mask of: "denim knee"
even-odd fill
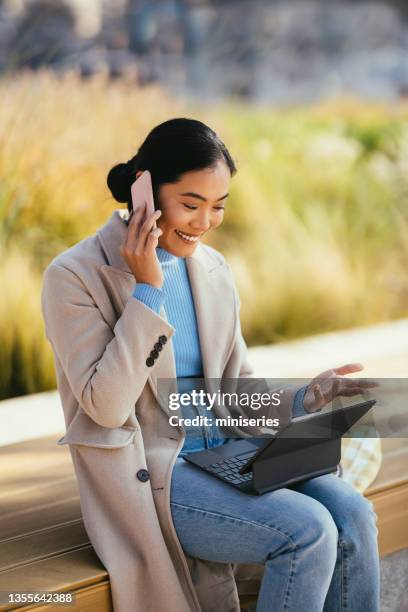
[[[297,529],[292,533],[288,534],[292,548],[299,550],[306,555],[310,554],[313,558],[316,571],[328,571],[330,575],[334,568],[337,558],[338,536],[338,531],[335,523],[329,511],[322,505],[314,500],[309,499],[308,505],[302,508],[302,511],[296,515],[297,521]]]
[[[339,526],[339,537],[341,542],[350,545],[364,547],[368,538],[376,538],[378,534],[377,521],[377,516],[375,512],[373,503],[356,490],[349,497],[347,501],[347,506],[344,510],[344,515]]]
[[[309,536],[309,545],[315,545],[319,548],[322,557],[328,565],[334,567],[336,561],[339,533],[336,525],[329,511],[323,505],[319,508],[314,510],[307,519],[307,529]]]

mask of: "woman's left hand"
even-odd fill
[[[342,366],[327,370],[315,377],[308,386],[303,402],[304,408],[307,412],[314,412],[319,410],[333,400],[336,396],[351,396],[361,394],[363,390],[378,386],[378,383],[368,379],[344,378],[344,375],[360,371],[364,369],[363,365],[358,363],[350,363]]]

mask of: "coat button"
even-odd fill
[[[159,352],[163,349],[163,345],[160,343],[158,342],[154,344],[154,349]]]
[[[159,355],[159,352],[155,349],[151,351],[150,356],[155,359],[157,359]]]
[[[167,337],[165,335],[161,335],[158,340],[159,340],[159,341],[162,345],[166,344],[167,340]]]
[[[150,477],[149,473],[146,469],[142,469],[137,472],[137,477],[140,481],[144,482],[148,481]]]
[[[146,364],[148,367],[152,367],[154,364],[154,360],[151,356],[146,359]]]

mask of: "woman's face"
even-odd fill
[[[203,235],[220,225],[222,221],[231,178],[230,170],[225,162],[220,160],[214,167],[201,170],[186,172],[177,183],[163,185],[158,189],[159,204],[162,214],[156,223],[163,233],[159,238],[158,246],[179,257],[188,257],[192,255]]]

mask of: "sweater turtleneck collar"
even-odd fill
[[[156,247],[156,250],[157,256],[161,264],[177,264],[178,261],[182,258],[172,254],[166,250],[160,247]]]

